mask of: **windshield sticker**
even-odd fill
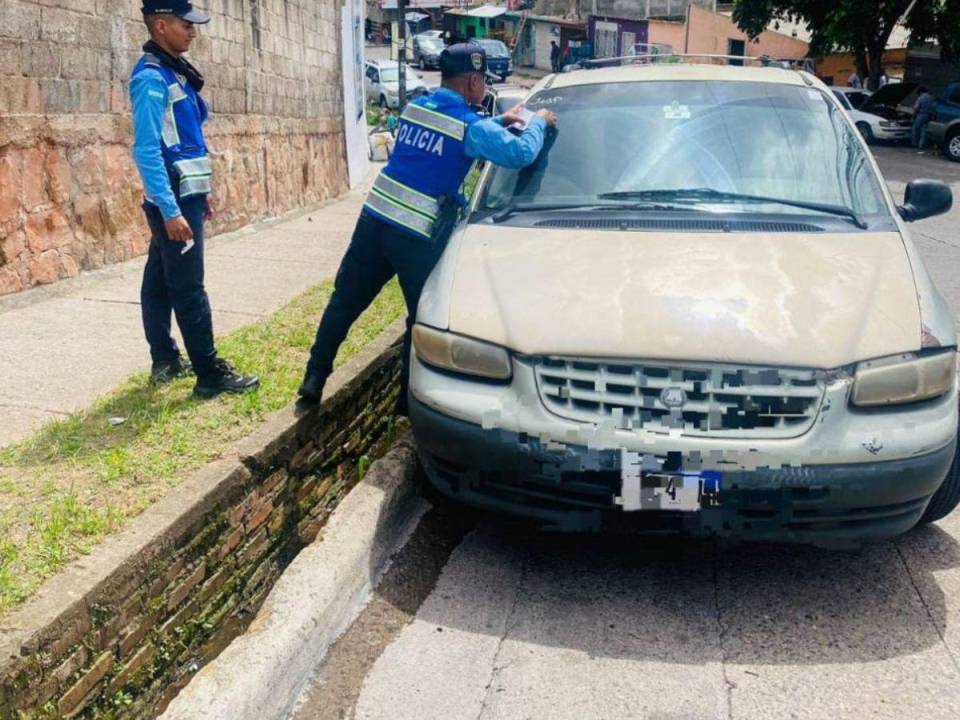
[[[663,106],[664,118],[668,120],[678,120],[689,119],[691,115],[688,105],[681,105],[678,101],[674,101],[672,104]]]
[[[808,98],[815,100],[824,101],[823,95],[819,92],[815,90],[807,90],[807,94]]]

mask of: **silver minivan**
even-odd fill
[[[528,517],[557,529],[637,528],[644,531],[792,541],[839,547],[889,537],[948,514],[960,499],[956,462],[958,411],[955,322],[910,239],[906,222],[949,210],[951,190],[939,181],[915,180],[897,204],[862,139],[828,88],[810,74],[781,68],[678,63],[582,69],[543,79],[525,104],[556,111],[560,123],[534,165],[520,171],[489,166],[422,295],[415,328],[410,385],[410,415],[427,477],[440,492],[475,506]]]

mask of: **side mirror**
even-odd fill
[[[917,179],[908,183],[904,197],[904,204],[897,208],[900,215],[905,221],[910,222],[948,212],[952,206],[952,192],[949,186],[941,181],[929,179]]]

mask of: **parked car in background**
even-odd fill
[[[875,140],[909,140],[912,131],[913,113],[913,106],[918,96],[919,85],[913,83],[890,83],[872,93],[859,108],[859,112],[883,118],[879,126],[880,134],[874,133],[876,126],[871,123],[870,128]]]
[[[900,101],[909,96],[910,92],[903,94],[903,84],[887,85],[875,93],[854,88],[831,87],[832,92],[850,116],[860,133],[869,144],[878,141],[899,141],[909,140],[912,129],[912,114],[898,108]],[[852,104],[851,95],[861,103],[858,109]],[[898,88],[897,92],[884,92],[888,88]]]
[[[677,63],[578,70],[542,79],[525,101],[528,109],[550,108],[561,123],[533,165],[519,171],[488,165],[422,296],[413,331],[409,402],[410,418],[427,478],[440,493],[480,508],[532,518],[549,527],[570,530],[613,528],[841,546],[888,538],[943,517],[958,504],[956,332],[950,309],[931,281],[904,223],[948,211],[952,191],[938,180],[910,181],[901,206],[896,205],[871,154],[827,86],[809,74],[785,69]]]
[[[377,103],[382,107],[397,108],[399,104],[399,67],[397,62],[390,60],[370,60],[365,63],[364,84],[365,95],[367,102]],[[421,78],[414,72],[412,68],[408,68],[406,74],[406,88],[408,99],[412,99],[426,92],[426,87]]]
[[[442,34],[436,34],[440,31],[429,31],[414,36],[412,61],[422,70],[430,68],[435,68],[439,69],[439,58],[445,46],[442,38]]]
[[[949,159],[956,162],[960,162],[960,82],[956,82],[947,86],[946,90],[942,96],[938,98],[934,106],[931,120],[927,128],[928,138],[942,149],[943,154]]]
[[[855,109],[860,109],[865,102],[869,99],[872,93],[869,90],[861,88],[831,86],[832,91],[841,93],[845,96],[851,106]]]
[[[500,40],[485,38],[481,38],[473,40],[482,46],[486,54],[487,58],[488,72],[498,76],[503,82],[513,71],[513,67],[510,52],[504,43]]]

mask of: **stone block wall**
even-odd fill
[[[140,180],[130,157],[131,129],[126,81],[147,37],[137,0],[1,0],[0,5],[0,296],[144,253],[149,239],[140,207],[142,198]],[[194,0],[211,14],[212,22],[202,27],[189,55],[206,77],[204,92],[213,114],[205,129],[215,164],[214,195],[218,214],[207,230],[212,234],[337,195],[348,187],[343,136],[340,55],[340,0]]]
[[[155,718],[192,676],[247,627],[281,571],[304,545],[314,540],[337,504],[357,481],[367,460],[384,452],[393,435],[391,413],[398,394],[402,325],[393,326],[346,369],[331,377],[331,395],[322,406],[296,418],[292,411],[283,413],[240,447],[239,461],[222,462],[201,472],[167,501],[149,509],[119,536],[96,548],[90,560],[75,563],[85,575],[70,578],[69,571],[53,578],[27,606],[0,622],[0,716],[2,720],[70,718]],[[104,564],[98,576],[87,566]],[[131,538],[143,546],[130,548]]]

